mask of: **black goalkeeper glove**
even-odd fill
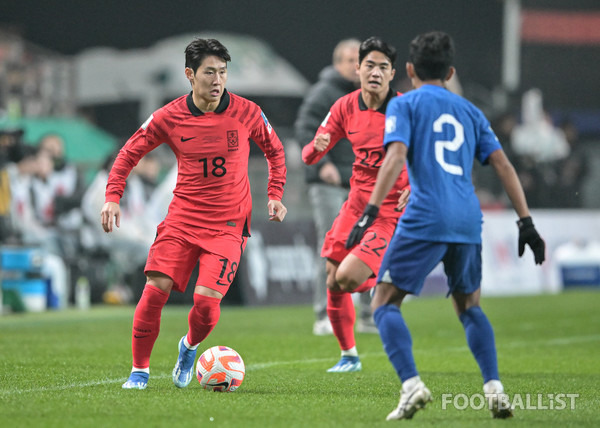
[[[372,225],[378,214],[379,209],[376,205],[367,204],[361,217],[355,224],[349,235],[345,245],[345,249],[349,249],[360,242],[364,234],[368,228]]]
[[[535,228],[531,217],[525,217],[518,220],[517,224],[519,228],[518,253],[519,257],[523,255],[525,248],[525,244],[529,245],[534,254],[535,262],[537,264],[542,264],[545,259],[545,243]]]

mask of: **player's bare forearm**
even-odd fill
[[[386,155],[377,175],[377,180],[369,201],[370,204],[380,207],[384,199],[390,192],[403,168],[406,160],[407,146],[400,142],[393,142],[388,145]]]
[[[489,162],[494,168],[519,218],[522,218],[530,216],[528,205],[526,199],[521,183],[513,166],[506,156],[503,150],[498,150],[489,155]]]

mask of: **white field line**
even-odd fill
[[[112,379],[107,379],[96,381],[85,382],[35,388],[25,389],[0,389],[0,396],[15,395],[45,392],[58,391],[104,385],[123,383],[128,379],[124,378]],[[258,364],[251,364],[246,367],[246,371],[259,370],[276,366],[284,365],[307,364],[325,362],[331,362],[333,358],[322,358],[320,359],[309,359],[290,361],[280,361]],[[157,374],[153,373],[151,375],[151,380],[171,378],[172,374],[168,373]],[[368,356],[373,355],[364,353],[363,356]],[[379,355],[384,355],[382,351]]]
[[[66,390],[121,383],[125,382],[126,378],[120,378],[116,379],[107,379],[95,381],[74,383],[70,384],[26,389],[11,388],[13,389],[0,389],[0,396],[6,396],[57,391],[62,391]],[[497,347],[501,349],[506,348],[522,348],[540,346],[566,346],[577,343],[600,341],[600,335],[586,335],[560,338],[556,338],[548,340],[516,341],[498,344]],[[332,362],[333,358],[320,358],[316,359],[307,359],[287,361],[276,361],[264,363],[251,364],[246,367],[246,371],[260,370],[277,366],[320,363],[325,363]],[[468,351],[468,347],[466,346],[448,347],[440,350],[446,352],[457,352]],[[384,352],[360,353],[361,358],[386,356]],[[166,373],[158,374],[152,373],[152,379],[160,379],[171,378],[171,373]],[[414,352],[419,353],[418,348]]]

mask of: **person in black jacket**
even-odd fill
[[[333,52],[333,63],[322,70],[319,75],[319,80],[311,87],[299,109],[295,125],[295,137],[301,148],[313,139],[316,131],[337,99],[359,88],[359,79],[357,70],[360,41],[356,39],[344,39],[337,44]],[[341,141],[317,164],[306,167],[305,175],[317,233],[317,248],[319,253],[326,233],[329,229],[348,195],[352,166],[355,156],[348,140]],[[314,308],[316,320],[312,330],[315,335],[333,334],[327,314],[326,307],[327,302],[325,265],[320,259],[317,263],[317,274],[314,292]],[[358,331],[376,333],[369,304],[370,298],[367,293],[360,295],[360,314],[357,326]]]

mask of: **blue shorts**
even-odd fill
[[[398,288],[409,293],[418,295],[422,288],[426,277],[437,265],[441,261],[444,265],[444,270],[448,279],[449,294],[456,292],[463,294],[470,294],[474,292],[480,287],[482,267],[481,258],[481,244],[470,244],[435,242],[416,240],[402,236],[397,232],[393,238],[380,266],[377,283],[384,282],[391,283]]]

